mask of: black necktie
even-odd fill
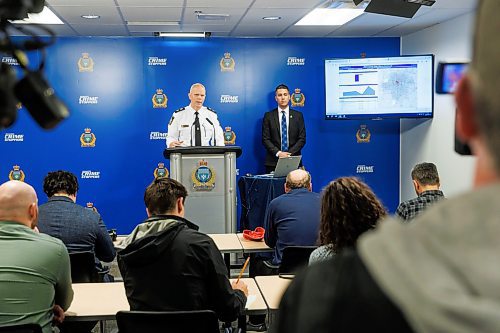
[[[200,120],[199,122],[198,112],[195,112],[195,119],[194,123],[195,129],[195,146],[202,146],[201,139]]]

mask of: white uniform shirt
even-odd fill
[[[174,112],[169,122],[167,140],[167,148],[174,141],[183,141],[182,146],[186,147],[195,145],[195,128],[194,124],[195,118],[195,110],[189,105]],[[198,112],[201,134],[201,142],[202,146],[224,146],[224,141],[223,132],[215,112],[210,110],[203,105]]]

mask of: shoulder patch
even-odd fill
[[[180,108],[174,111],[174,113],[175,113],[185,110],[185,107],[181,107],[183,108]]]
[[[205,107],[208,108],[206,109],[214,113],[216,113],[216,111],[209,107]]]

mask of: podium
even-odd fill
[[[180,182],[186,187],[188,194],[185,204],[185,217],[200,227],[200,231],[206,233],[235,233],[237,219],[236,200],[236,158],[240,156],[242,152],[241,148],[237,146],[219,147],[185,147],[165,148],[164,157],[170,160],[170,177]]]

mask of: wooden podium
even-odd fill
[[[185,204],[186,211],[185,217],[200,227],[200,231],[213,234],[220,233],[235,233],[237,220],[236,199],[236,158],[240,156],[242,152],[241,148],[237,146],[228,146],[224,147],[178,147],[165,149],[164,157],[170,160],[170,177],[180,182],[186,187],[188,194]]]

